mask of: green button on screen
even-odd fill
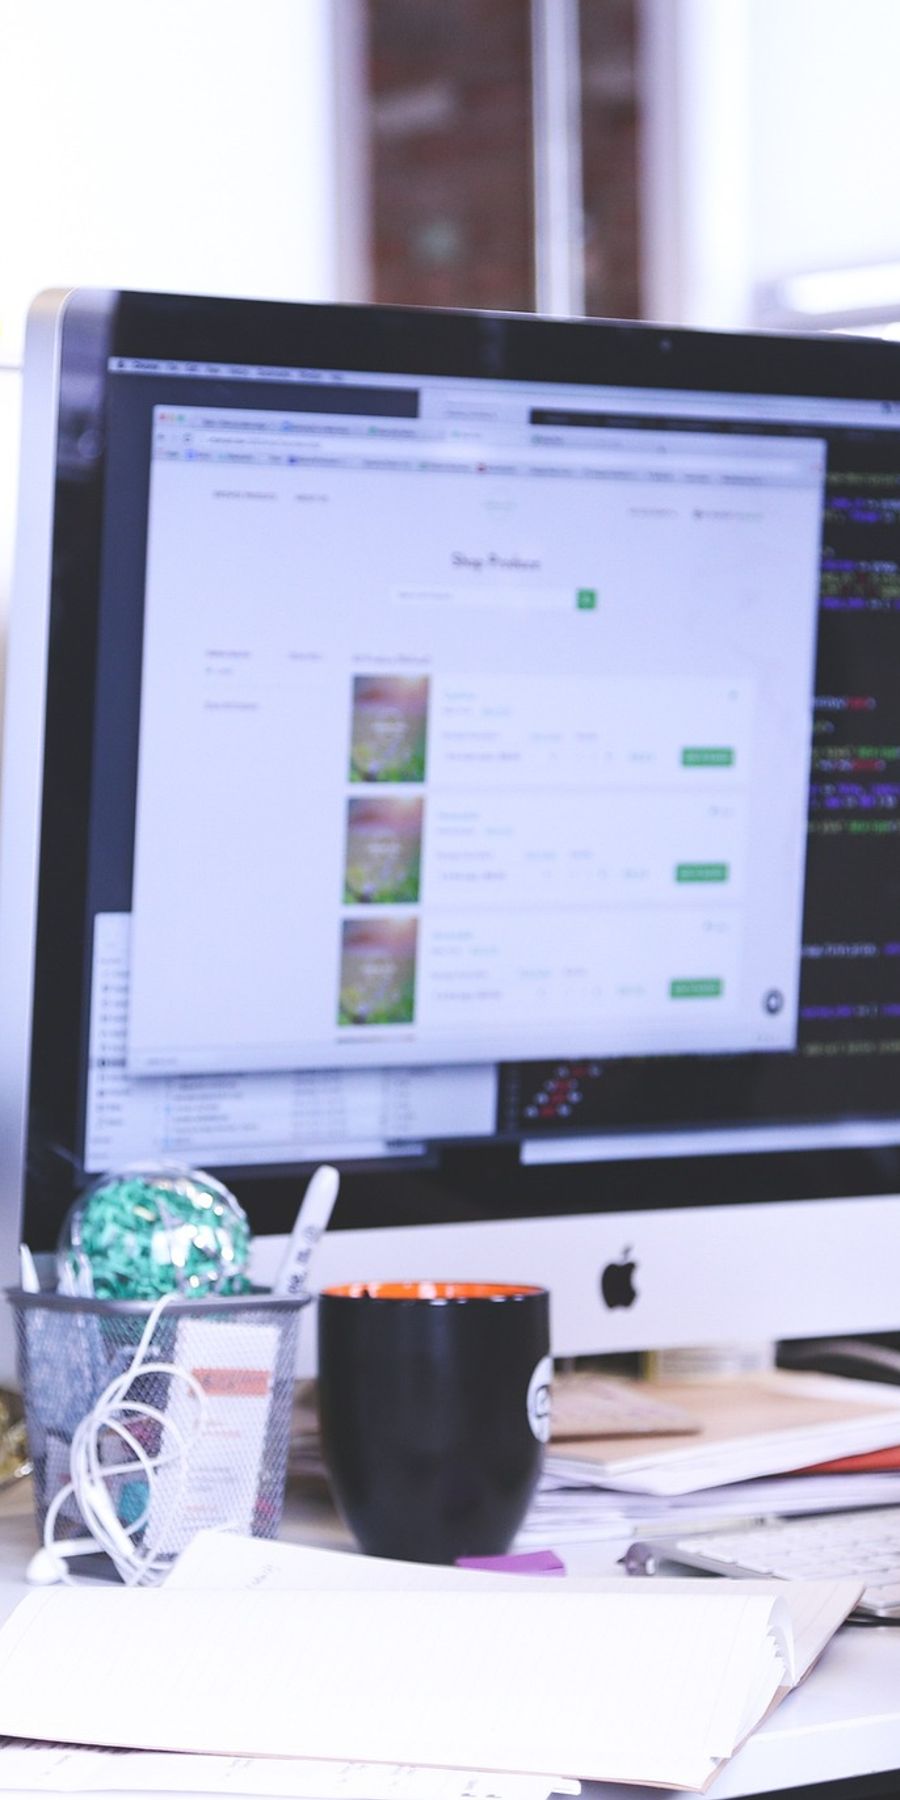
[[[726,767],[733,766],[735,762],[735,752],[732,747],[716,746],[683,747],[681,754],[682,765],[686,767]]]
[[[581,588],[576,591],[576,605],[578,610],[595,610],[597,606],[597,590],[592,588]]]
[[[724,981],[720,978],[685,978],[672,980],[670,984],[670,997],[674,999],[687,998],[709,998],[721,996],[724,990]]]
[[[729,877],[729,866],[724,863],[681,863],[676,866],[676,881],[685,883],[708,882],[726,882]]]

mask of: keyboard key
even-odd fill
[[[884,1606],[900,1607],[900,1580],[887,1585],[870,1585],[866,1587],[865,1598],[869,1603]]]
[[[728,1576],[751,1576],[790,1579],[832,1579],[844,1576],[857,1577],[864,1586],[860,1611],[900,1613],[900,1507],[895,1506],[766,1523],[742,1530],[702,1533],[654,1546],[658,1555]]]

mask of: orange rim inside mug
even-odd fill
[[[415,1301],[490,1300],[538,1295],[545,1291],[539,1286],[485,1282],[467,1282],[418,1280],[401,1282],[353,1282],[323,1289],[325,1296],[360,1299]]]

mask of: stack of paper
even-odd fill
[[[518,1771],[554,1786],[560,1771],[569,1776],[703,1788],[775,1701],[801,1678],[859,1596],[856,1582],[766,1585],[751,1583],[545,1581],[408,1567],[404,1577],[389,1565],[274,1545],[241,1544],[232,1563],[227,1539],[207,1541],[170,1584],[150,1592],[84,1588],[33,1593],[0,1631],[0,1729],[15,1737],[238,1757],[304,1758],[494,1771]]]
[[[693,1493],[716,1486],[792,1471],[830,1458],[879,1449],[900,1443],[900,1390],[828,1376],[773,1371],[763,1374],[686,1384],[653,1384],[658,1401],[687,1406],[700,1428],[694,1435],[610,1436],[559,1438],[555,1432],[547,1472],[569,1483],[659,1496]]]
[[[683,1494],[658,1496],[604,1489],[592,1483],[574,1483],[550,1474],[540,1484],[514,1544],[517,1550],[590,1541],[626,1544],[636,1537],[665,1537],[733,1522],[900,1504],[900,1473],[864,1475],[799,1475],[757,1479]]]

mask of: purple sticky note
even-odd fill
[[[469,1569],[515,1574],[546,1576],[565,1576],[565,1565],[551,1549],[484,1557],[461,1557],[456,1560],[456,1566]]]

